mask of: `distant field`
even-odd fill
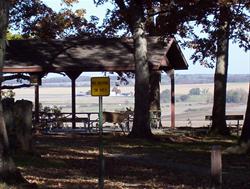
[[[177,126],[184,126],[188,124],[188,119],[192,121],[192,126],[202,126],[208,124],[204,120],[204,115],[211,114],[212,108],[212,103],[208,103],[203,99],[194,101],[180,102],[176,102],[176,122]],[[45,106],[52,106],[54,105],[62,107],[64,112],[71,112],[71,87],[40,87],[40,102]],[[104,109],[110,111],[123,110],[127,107],[134,107],[134,100],[133,96],[126,97],[120,96],[111,96],[109,97],[104,97]],[[98,97],[84,96],[76,96],[77,108],[77,112],[98,111]],[[195,88],[208,89],[211,94],[213,91],[213,84],[185,84],[181,85],[176,85],[175,89],[176,91],[176,95],[188,94],[190,89]],[[16,99],[25,99],[30,100],[34,102],[34,88],[26,88],[22,89],[15,89]],[[227,110],[228,114],[245,114],[246,103],[242,104],[227,104]],[[164,126],[169,126],[169,116],[170,114],[169,103],[162,103],[162,118]],[[248,83],[229,83],[227,89],[243,89],[248,91]],[[130,86],[121,86],[120,88],[122,93],[134,92],[134,88]],[[76,94],[85,93],[91,89],[88,87],[77,87]],[[170,89],[170,85],[161,85],[161,92],[166,89]],[[161,98],[165,98],[162,95]]]
[[[175,90],[176,90],[176,94],[188,94],[189,90],[193,88],[209,89],[209,92],[213,93],[214,85],[215,84],[212,83],[208,84],[184,84],[176,85]],[[249,84],[247,83],[228,83],[227,88],[228,90],[233,89],[243,89],[247,91],[248,91],[248,88]],[[170,85],[162,85],[161,87],[161,91],[166,89],[170,89]]]
[[[176,94],[187,94],[191,88],[198,88],[205,89],[209,89],[209,92],[213,92],[213,85],[212,83],[210,84],[182,84],[176,85],[175,90],[176,88]],[[71,88],[69,87],[40,87],[40,94],[43,95],[43,94],[50,95],[56,95],[60,94],[65,95],[69,95],[71,92]],[[243,89],[247,91],[248,91],[248,88],[249,84],[247,83],[228,83],[227,88],[228,90],[233,89]],[[33,95],[34,89],[35,88],[24,88],[22,89],[15,89],[15,91],[18,97],[24,95],[28,95],[30,98],[30,95]],[[120,88],[122,92],[127,92],[134,91],[134,87],[128,86],[121,86]],[[82,92],[86,92],[91,89],[89,88],[91,87],[77,87],[76,89],[77,93]],[[161,85],[161,92],[166,89],[170,89],[170,85]]]

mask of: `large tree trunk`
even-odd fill
[[[226,88],[227,82],[228,64],[228,60],[229,38],[229,23],[228,19],[230,11],[228,7],[224,6],[223,5],[220,9],[219,26],[217,42],[217,54],[216,67],[214,81],[214,97],[212,117],[212,126],[210,132],[211,134],[216,135],[229,135],[230,133],[226,123],[225,117],[226,107]]]
[[[7,134],[4,120],[2,104],[0,102],[0,180],[6,182],[10,182],[11,177],[17,173],[17,170],[13,161],[11,157],[10,158],[9,143]]]
[[[160,96],[160,90],[161,72],[159,71],[152,71],[154,70],[150,71],[150,97],[149,101],[150,121],[150,126],[155,128],[159,127],[160,128],[162,127],[161,120],[161,115]],[[153,16],[149,16],[146,20],[146,31],[147,31],[149,36],[153,36],[156,35],[155,25],[154,18]],[[153,3],[151,1],[147,1],[147,11],[148,15],[151,15],[155,13],[155,11],[153,7]],[[156,121],[155,119],[156,117]]]
[[[151,71],[150,74],[150,106],[151,124],[152,127],[152,124],[156,123],[156,127],[160,128],[162,127],[161,120],[161,115],[160,98],[160,90],[161,72],[159,71]],[[158,119],[156,120],[152,120],[152,117]]]
[[[10,149],[14,151],[16,149],[17,143],[15,131],[15,127],[14,120],[13,112],[15,100],[14,98],[4,98],[2,101],[3,112],[5,124],[8,136],[9,141],[9,145]]]
[[[9,154],[9,143],[5,124],[4,119],[3,110],[1,100],[0,102],[0,176],[1,174],[0,179],[4,180],[3,179],[7,176],[4,175],[8,175],[8,172],[12,172],[15,171],[15,166]],[[5,39],[7,26],[8,18],[8,5],[7,1],[2,0],[1,2],[0,0],[0,69],[2,70],[3,66],[5,50],[5,43],[6,43]],[[2,72],[0,74],[0,81],[2,81]]]
[[[139,6],[134,9],[138,11],[135,15],[135,20],[133,32],[134,44],[135,53],[134,54],[136,68],[135,75],[135,101],[134,118],[133,127],[130,136],[134,137],[147,138],[152,136],[150,125],[149,106],[149,78],[150,76],[149,71],[149,67],[147,59],[147,42],[146,38],[145,27],[143,19],[143,8]]]
[[[242,143],[249,143],[250,141],[250,82],[249,85],[249,90],[248,97],[247,108],[246,110],[244,122],[241,135],[240,140],[239,142]]]
[[[10,183],[23,182],[25,181],[22,177],[21,175],[16,168],[15,164],[10,156],[9,147],[9,143],[5,124],[4,120],[3,109],[1,101],[1,94],[0,96],[0,180],[4,182]],[[6,33],[8,21],[8,2],[10,1],[5,0],[1,0],[0,3],[0,85],[1,87],[2,75],[2,70],[4,63],[4,59],[6,40]],[[0,87],[0,91],[1,93],[1,89]]]

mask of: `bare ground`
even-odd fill
[[[110,134],[104,136],[105,176],[105,188],[118,189],[126,189],[181,188],[210,188],[210,150],[212,145],[221,145],[223,149],[234,144],[235,138],[219,139],[221,138],[210,138],[198,136],[189,136],[185,135],[180,132],[174,134],[169,132],[154,139],[149,141],[129,138],[125,136]],[[66,135],[40,135],[35,138],[35,143],[36,155],[20,155],[15,156],[15,160],[23,176],[31,183],[36,183],[38,188],[59,188],[66,189],[98,188],[98,144],[99,140],[97,135],[84,135],[68,134]],[[250,188],[250,155],[227,155],[223,154],[223,183],[222,188]]]

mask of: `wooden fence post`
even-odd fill
[[[214,145],[213,147],[212,145],[211,158],[211,183],[213,188],[221,188],[222,182],[222,164],[221,147],[218,145]]]

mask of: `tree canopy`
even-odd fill
[[[159,36],[175,36],[179,39],[183,46],[194,49],[195,51],[191,58],[195,62],[199,63],[207,67],[214,67],[214,65],[217,49],[216,42],[218,38],[218,30],[220,7],[225,6],[229,8],[230,12],[228,19],[230,22],[229,38],[232,42],[237,44],[246,51],[250,49],[249,39],[250,25],[250,8],[249,1],[245,0],[222,0],[212,1],[208,0],[190,1],[185,1],[181,0],[177,1],[163,0],[144,0],[139,2],[144,10],[144,19],[147,31]],[[131,24],[134,18],[133,15],[136,11],[134,11],[132,5],[133,1],[114,0],[116,7],[112,10],[108,10],[103,26],[103,32],[106,36],[123,35],[130,36],[133,31]],[[95,3],[100,6],[109,0],[95,0]],[[154,22],[149,22],[152,17],[153,17]]]
[[[99,19],[93,16],[89,23],[85,18],[85,9],[79,9],[72,11],[71,7],[72,3],[78,2],[75,0],[64,0],[66,7],[59,10],[61,11],[56,12],[46,5],[40,0],[14,0],[10,9],[10,24],[9,28],[13,31],[17,31],[25,38],[55,39],[56,38],[64,38],[82,34],[94,35],[98,35],[99,32],[96,25]]]
[[[221,33],[221,30],[218,30],[220,22],[221,7],[226,7],[229,13],[222,13],[225,19],[229,21],[228,39],[237,44],[246,51],[250,49],[249,39],[250,27],[250,12],[249,1],[241,0],[243,1],[231,0],[220,0],[216,1],[203,1],[204,5],[200,7],[199,12],[203,13],[195,15],[195,20],[189,23],[193,26],[193,29],[189,30],[188,40],[184,42],[186,46],[194,49],[195,51],[191,58],[192,58],[194,62],[199,62],[206,67],[214,67],[214,63],[216,59],[216,55],[218,50],[217,41],[220,37]]]

